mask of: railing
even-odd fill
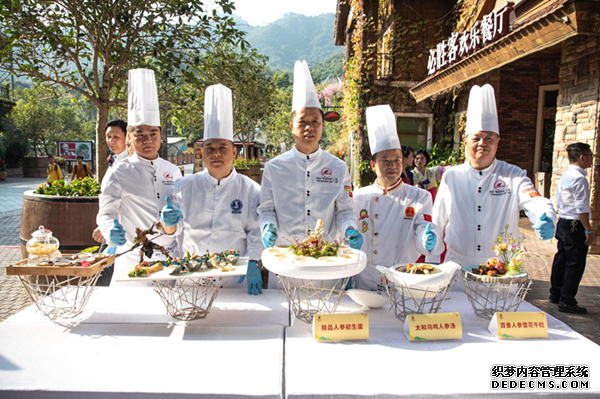
[[[380,79],[390,78],[393,77],[394,63],[394,55],[391,53],[377,53],[377,78]]]

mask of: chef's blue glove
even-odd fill
[[[126,232],[121,225],[117,219],[113,219],[113,227],[110,229],[109,238],[111,245],[118,246],[124,245],[127,241],[125,237]]]
[[[273,247],[278,237],[276,227],[272,224],[268,224],[263,228],[262,235],[262,242],[265,248],[269,248]]]
[[[351,227],[346,230],[346,234],[345,234],[349,244],[352,249],[360,250],[362,246],[363,242],[363,238],[361,234],[355,229]]]
[[[168,195],[166,198],[166,205],[162,208],[160,220],[163,222],[165,226],[170,227],[177,225],[177,224],[181,218],[182,211],[174,209],[173,207],[171,198]]]
[[[254,261],[249,261],[246,275],[240,277],[237,283],[239,284],[243,282],[244,278],[247,278],[247,286],[249,295],[257,295],[263,293],[262,288],[262,278],[260,270],[257,265]]]
[[[537,237],[541,240],[548,240],[554,237],[555,227],[554,223],[550,217],[548,217],[546,213],[543,213],[538,220],[532,227],[534,228]]]
[[[111,246],[107,246],[105,250],[103,251],[105,255],[106,254],[111,255],[115,255],[116,253],[117,247]]]
[[[432,251],[435,247],[437,242],[437,238],[434,232],[431,231],[431,223],[428,223],[422,237],[422,243],[424,247],[427,251]]]

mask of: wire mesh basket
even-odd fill
[[[477,316],[488,320],[492,318],[496,312],[516,312],[530,290],[533,281],[533,277],[541,270],[547,266],[546,260],[538,254],[525,252],[519,257],[524,271],[519,275],[511,277],[494,277],[472,273],[470,267],[462,268],[462,274],[465,286],[465,293]],[[540,262],[544,265],[539,267]]]
[[[452,277],[448,285],[435,289],[410,287],[406,284],[395,283],[386,278],[382,273],[381,279],[383,287],[391,305],[390,309],[398,319],[404,321],[409,314],[416,314],[437,313],[441,307],[456,280],[456,277]]]
[[[186,278],[174,280],[156,280],[152,281],[154,291],[158,293],[166,308],[168,314],[174,318],[185,321],[203,318],[208,314],[217,295],[221,284],[222,278]]]
[[[291,310],[297,318],[307,323],[311,323],[316,313],[335,313],[342,297],[345,293],[350,277],[336,279],[322,280],[301,279],[279,275],[278,277],[282,284],[286,295],[287,295]]]

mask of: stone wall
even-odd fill
[[[552,189],[553,201],[556,189],[556,185],[565,169],[569,164],[565,147],[576,142],[583,142],[590,145],[595,156],[594,165],[587,171],[591,189],[591,206],[593,214],[593,226],[597,229],[600,224],[600,180],[598,173],[600,166],[600,149],[597,143],[600,135],[598,126],[600,101],[600,41],[598,36],[587,36],[581,35],[568,40],[563,45],[560,69],[560,83],[556,117],[556,130],[554,146]],[[596,244],[592,248],[592,252],[596,253],[600,252],[600,238],[596,237]]]

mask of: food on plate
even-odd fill
[[[162,264],[174,268],[169,274],[172,275],[177,275],[185,273],[193,272],[216,268],[222,271],[230,271],[234,270],[233,265],[237,263],[240,257],[239,251],[232,249],[221,252],[210,253],[208,250],[203,255],[187,253],[185,258],[170,258]]]
[[[405,266],[398,267],[396,270],[404,273],[413,274],[417,274],[428,275],[438,273],[441,271],[437,268],[436,268],[429,264],[412,264],[412,263]]]
[[[151,266],[147,261],[143,261],[143,262],[135,266],[133,271],[129,272],[128,277],[143,277],[161,270],[164,268],[161,262],[158,262]]]
[[[516,275],[522,273],[521,262],[511,262],[508,264],[506,264],[497,258],[493,257],[487,260],[485,264],[481,264],[477,267],[473,267],[471,270],[472,274],[483,275],[493,277],[506,277]]]
[[[315,258],[336,256],[339,246],[340,245],[334,242],[329,242],[324,240],[323,224],[323,219],[318,219],[316,226],[315,231],[309,234],[305,239],[290,246],[294,254],[298,256],[305,256]]]

